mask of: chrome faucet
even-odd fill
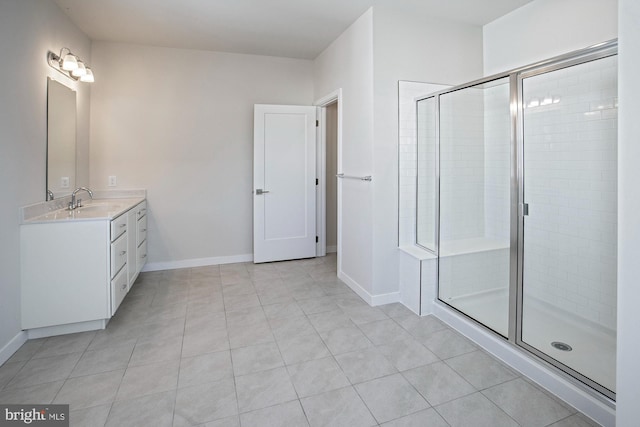
[[[69,203],[69,210],[73,210],[79,207],[81,199],[76,200],[76,194],[81,191],[86,191],[89,195],[91,199],[93,198],[93,194],[91,190],[89,188],[85,187],[78,187],[78,188],[74,190],[71,197],[71,201]]]
[[[47,196],[46,201],[50,201],[54,200],[54,193],[49,189],[47,189]]]

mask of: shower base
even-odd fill
[[[559,308],[528,298],[523,310],[523,321],[522,340],[526,343],[610,390],[615,391],[616,369],[616,338],[615,333],[604,328],[579,319],[573,315]],[[508,333],[508,294],[506,288],[477,295],[449,299],[445,302],[506,337]],[[573,350],[564,351],[552,346],[552,342],[567,343]]]

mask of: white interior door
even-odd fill
[[[313,257],[316,255],[316,106],[254,105],[254,263]]]

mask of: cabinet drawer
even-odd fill
[[[116,241],[111,244],[111,277],[113,278],[120,270],[126,263],[127,259],[127,234],[125,233],[119,237]]]
[[[140,244],[146,240],[147,230],[147,217],[146,215],[139,219],[138,218],[137,227],[137,246],[141,245]]]
[[[146,215],[147,208],[146,207],[146,201],[143,201],[135,207],[136,213],[137,218],[139,219]]]
[[[111,241],[114,241],[126,231],[127,227],[127,215],[121,215],[121,216],[111,221]]]
[[[147,260],[147,243],[145,239],[137,249],[137,270],[139,273],[142,269]]]
[[[126,269],[122,269],[111,282],[111,315],[114,315],[119,306],[126,295],[128,291],[128,277]]]

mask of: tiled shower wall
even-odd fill
[[[524,80],[525,123],[525,202],[529,204],[529,216],[525,218],[524,286],[526,310],[527,297],[533,297],[612,330],[616,328],[617,188],[617,57],[611,57],[529,78]]]

